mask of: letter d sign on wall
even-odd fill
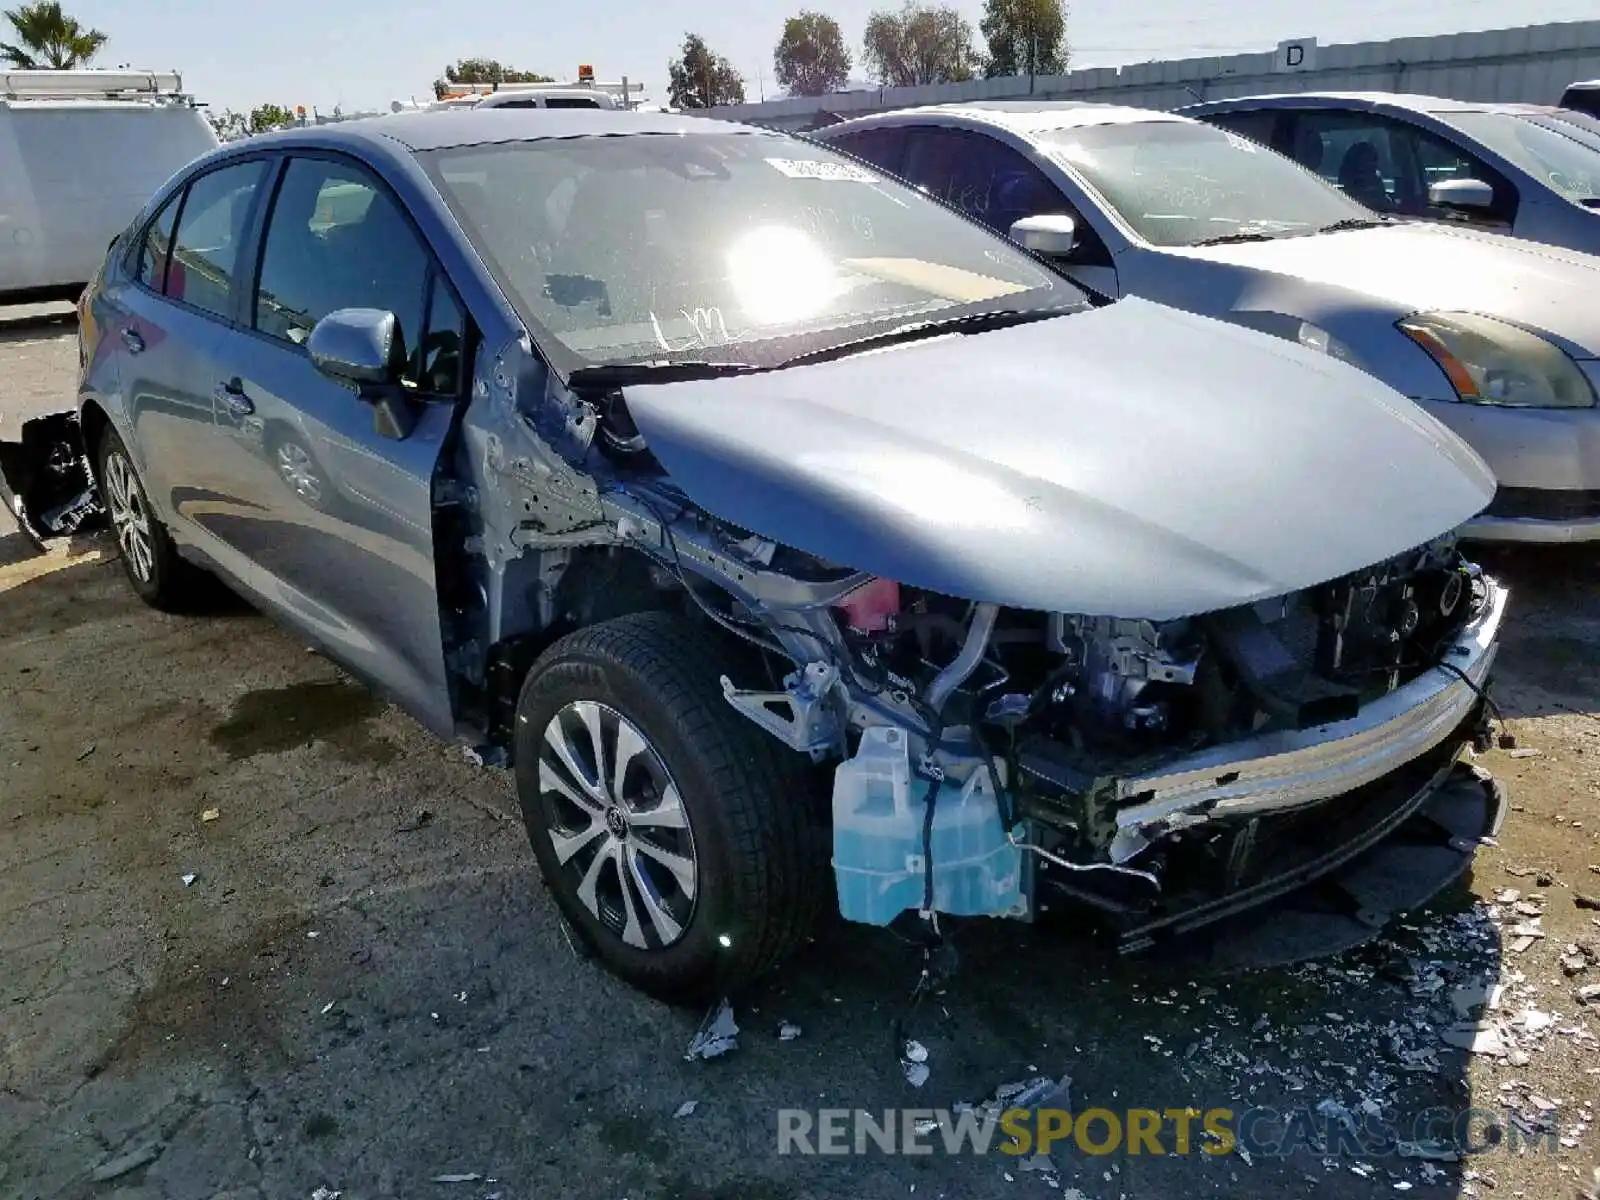
[[[1280,73],[1314,70],[1317,45],[1316,38],[1286,40],[1278,44],[1274,58],[1274,71]]]

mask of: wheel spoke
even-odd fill
[[[576,783],[597,800],[604,800],[604,791],[580,763],[559,714],[546,726],[545,741]]]
[[[681,890],[687,898],[693,899],[695,894],[696,878],[695,864],[692,859],[664,849],[645,840],[636,840],[633,845],[638,854],[644,855],[670,872]]]
[[[551,830],[550,835],[558,861],[564,865],[575,855],[599,837],[609,836],[603,817],[594,817],[582,831],[575,833],[570,833]],[[601,857],[605,852],[603,847],[600,852]]]
[[[545,760],[541,759],[539,766],[539,785],[542,792],[555,792],[568,800],[595,819],[599,819],[603,814],[603,806],[591,795],[574,788]],[[578,779],[583,782],[582,775],[578,774]]]
[[[618,845],[608,834],[589,863],[577,888],[577,895],[579,899],[592,914],[598,918],[600,914],[600,903],[597,891],[600,875],[608,863],[615,867],[619,867]]]
[[[593,780],[597,796],[603,799],[616,800],[615,794],[610,794],[600,707],[592,702],[585,701],[575,704],[573,708],[581,720],[589,736],[594,772]]]
[[[647,949],[648,945],[639,917],[638,908],[641,903],[648,909],[649,901],[640,893],[644,891],[636,871],[632,866],[629,855],[625,847],[617,845],[616,854],[620,899],[624,914],[624,926],[621,937],[625,944],[641,949]]]
[[[618,720],[615,753],[615,761],[611,784],[611,798],[632,810],[634,805],[624,789],[629,766],[641,754],[646,752],[648,748],[642,736],[629,720]]]
[[[640,862],[638,847],[626,850],[630,875],[642,905],[660,944],[669,945],[682,936],[682,928],[665,906],[657,889]]]
[[[630,805],[630,823],[637,827],[650,827],[672,829],[687,829],[687,821],[680,796],[675,786],[668,783],[657,804],[643,809]]]

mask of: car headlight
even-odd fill
[[[1508,323],[1480,315],[1465,313],[1428,313],[1406,318],[1397,327],[1426,351],[1443,370],[1461,401],[1494,406],[1533,408],[1578,408],[1595,406],[1595,391],[1575,361],[1553,343]]]

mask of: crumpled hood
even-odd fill
[[[1509,320],[1562,339],[1575,357],[1600,358],[1600,258],[1572,251],[1497,234],[1427,222],[1410,222],[1391,226],[1257,242],[1183,249],[1183,256],[1265,271],[1364,294],[1395,307],[1397,318],[1421,311],[1470,311]]]
[[[630,388],[624,393],[634,422],[674,481],[706,511],[780,542],[835,562],[949,595],[1028,609],[1164,619],[1220,609],[1304,588],[1387,558],[1452,529],[1484,508],[1494,491],[1491,473],[1468,447],[1413,404],[1352,367],[1275,338],[1135,298],[1092,311],[987,333],[919,342],[818,365],[719,380]]]

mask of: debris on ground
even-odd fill
[[[76,757],[75,761],[82,762],[95,752],[96,748],[96,743],[88,743],[85,747]]]
[[[1543,754],[1542,750],[1535,748],[1519,748],[1508,751],[1508,757],[1514,759],[1525,759],[1539,757]]]
[[[198,877],[197,873],[189,872],[184,874],[180,877],[182,883],[185,888],[192,886],[196,881]]]
[[[447,1173],[432,1177],[431,1182],[436,1183],[469,1183],[483,1181],[484,1177],[481,1173]]]
[[[431,823],[434,818],[434,813],[426,808],[420,808],[410,822],[398,827],[396,832],[403,833],[418,831]]]
[[[684,1057],[686,1061],[708,1060],[725,1054],[737,1048],[737,1035],[739,1031],[730,1001],[725,998],[709,1012],[690,1044]]]
[[[902,1044],[901,1065],[908,1083],[914,1087],[922,1087],[927,1081],[931,1072],[927,1062],[929,1055],[927,1048],[921,1043],[913,1039],[908,1039]]]
[[[311,1193],[310,1200],[338,1200],[342,1195],[342,1191],[332,1190],[324,1186],[320,1186]]]
[[[698,1101],[690,1099],[681,1103],[674,1112],[673,1116],[677,1119],[686,1118],[694,1113],[698,1105]]]
[[[119,1178],[151,1163],[161,1154],[162,1146],[160,1142],[153,1142],[107,1160],[91,1170],[91,1179],[95,1182],[105,1182]]]
[[[214,807],[203,810],[200,815],[200,821],[203,823],[209,823],[218,820],[220,816],[220,810]]]
[[[802,1031],[800,1026],[791,1022],[784,1021],[779,1024],[777,1037],[781,1041],[791,1041],[800,1037]]]
[[[1600,910],[1600,899],[1583,893],[1573,892],[1573,902],[1578,909]]]

